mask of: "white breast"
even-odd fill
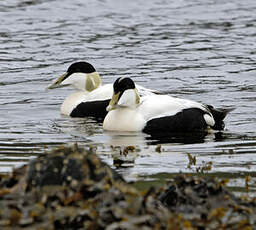
[[[140,113],[138,113],[137,109],[122,108],[122,109],[111,110],[107,115],[104,120],[103,127],[104,130],[117,131],[141,131],[144,127],[146,123],[145,119],[143,117]]]
[[[84,91],[79,91],[71,94],[65,99],[61,106],[61,114],[67,115],[69,116],[73,110],[77,105],[86,100],[87,94],[89,94]]]

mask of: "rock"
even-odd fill
[[[74,145],[73,148],[64,147],[60,147],[54,150],[46,156],[41,156],[31,161],[28,168],[27,175],[27,190],[29,190],[33,187],[40,187],[48,185],[61,185],[75,187],[80,186],[81,182],[85,180],[88,182],[90,181],[93,182],[101,181],[104,177],[108,176],[116,180],[116,179],[123,180],[121,177],[108,166],[99,159],[92,148],[88,150],[81,149]]]

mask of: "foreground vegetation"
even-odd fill
[[[122,177],[99,159],[93,149],[84,150],[75,145],[71,147],[60,147],[35,159],[28,165],[13,171],[12,175],[2,175],[0,182],[0,229],[106,229],[110,230],[119,229],[227,229],[256,229],[256,200],[248,197],[240,198],[231,193],[225,186],[225,182],[205,177],[184,175],[179,175],[160,188],[152,187],[146,191],[139,191],[131,184],[126,183]]]

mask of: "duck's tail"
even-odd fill
[[[207,105],[208,108],[211,113],[212,114],[215,121],[215,123],[213,127],[211,127],[212,129],[217,130],[223,130],[225,126],[224,121],[223,121],[227,114],[235,109],[236,108],[214,108],[213,106],[209,105]]]

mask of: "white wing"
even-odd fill
[[[160,93],[158,91],[146,88],[142,86],[135,84],[136,87],[139,93],[139,94],[141,97],[144,96],[155,95],[153,94]]]
[[[146,121],[156,118],[167,116],[171,116],[187,108],[198,108],[202,110],[207,111],[207,110],[203,104],[194,101],[172,97],[167,95],[151,95],[149,96],[145,96],[141,98],[141,103],[139,107],[138,106],[138,111],[142,114]]]

